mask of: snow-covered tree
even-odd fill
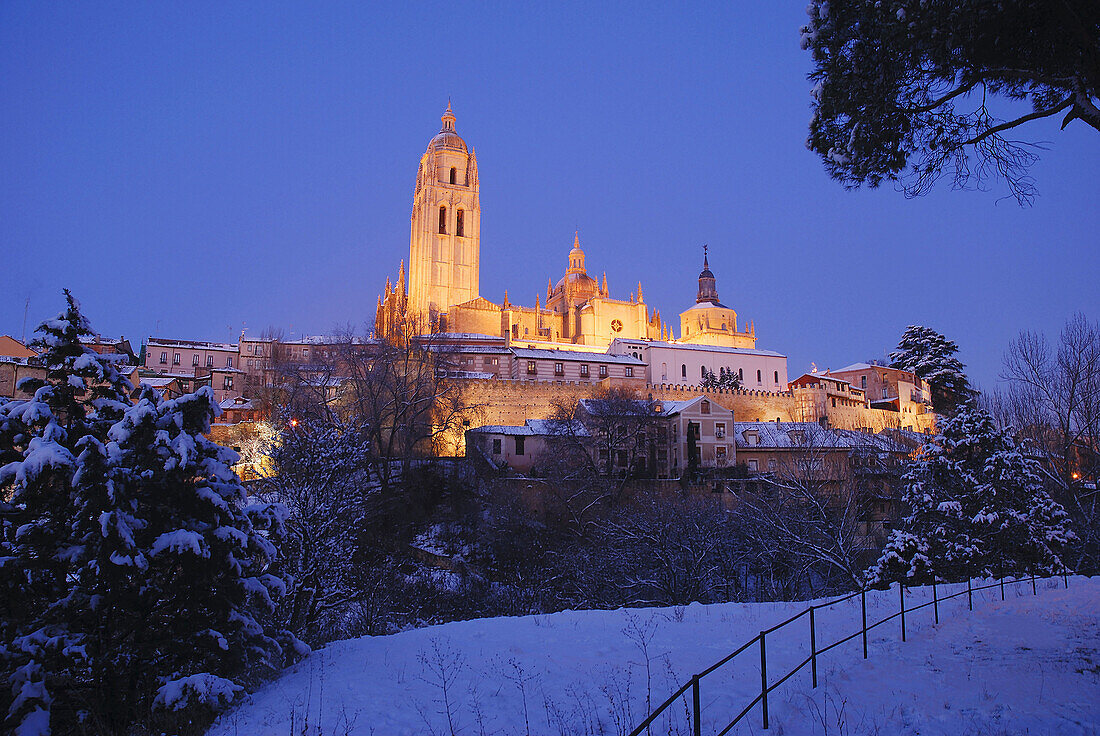
[[[700,387],[710,389],[720,389],[735,390],[741,388],[741,382],[738,374],[731,370],[728,371],[723,368],[718,375],[707,369],[703,378],[700,383]]]
[[[277,526],[283,518],[276,506],[247,507],[244,489],[230,469],[234,454],[203,437],[217,409],[209,387],[169,402],[145,387],[135,406],[126,397],[129,387],[104,359],[83,347],[78,340],[89,328],[70,295],[67,312],[39,327],[47,377],[24,387],[34,390],[33,398],[0,406],[0,454],[17,458],[0,468],[0,494],[4,499],[0,532],[0,675],[9,683],[0,696],[7,726],[23,734],[86,732],[122,733],[141,723],[175,730],[226,703],[266,666],[279,666],[296,640],[271,628],[270,612],[284,585],[266,569],[276,552],[261,528]]]
[[[1055,572],[1062,569],[1060,554],[1073,537],[1065,510],[1045,492],[1037,463],[1022,453],[1009,433],[998,429],[988,413],[971,403],[943,422],[939,433],[924,446],[904,477],[903,500],[911,511],[891,536],[879,560],[868,575],[874,585],[898,580],[918,585],[938,580],[958,580],[976,576],[997,576]]]
[[[929,384],[932,390],[933,408],[940,413],[948,413],[975,394],[964,372],[965,366],[955,356],[958,351],[958,345],[933,329],[911,324],[905,331],[895,351],[890,352],[891,366],[903,370],[910,371]]]

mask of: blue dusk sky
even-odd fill
[[[956,340],[977,384],[993,386],[1006,343],[1024,328],[1056,333],[1075,310],[1100,318],[1100,136],[1079,122],[1060,132],[1054,120],[1031,125],[1020,137],[1051,143],[1032,173],[1042,194],[1031,208],[1020,208],[995,181],[989,191],[952,191],[947,182],[922,199],[908,200],[892,189],[844,191],[806,148],[811,56],[798,47],[803,3],[626,4],[300,3],[144,3],[2,3],[0,10],[0,331],[19,336],[29,298],[28,330],[63,307],[61,288],[72,288],[100,333],[139,341],[148,335],[225,341],[275,325],[294,336],[373,322],[376,297],[408,253],[410,208],[418,161],[450,96],[459,132],[478,153],[482,205],[481,291],[489,300],[530,303],[564,272],[575,228],[594,276],[606,271],[612,296],[625,299],[641,280],[646,300],[679,330],[678,313],[694,302],[703,243],[708,243],[722,301],[756,324],[759,347],[788,354],[790,376],[885,355],[909,323],[924,323]]]

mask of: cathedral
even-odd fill
[[[541,347],[605,351],[615,339],[676,341],[672,325],[664,324],[658,310],[647,307],[640,282],[627,300],[611,298],[605,272],[598,281],[587,272],[585,252],[576,233],[563,275],[556,281],[548,279],[545,298],[536,294],[534,307],[512,304],[506,290],[499,304],[479,295],[480,231],[479,185],[476,153],[455,130],[456,118],[448,102],[439,133],[432,138],[420,160],[413,199],[408,277],[402,262],[396,284],[388,280],[384,293],[378,300],[375,333],[384,337],[398,330],[476,334],[502,337],[510,343]],[[736,312],[719,301],[714,277],[705,253],[696,304],[680,315],[680,343],[754,349],[754,327],[739,332]]]

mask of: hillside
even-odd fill
[[[249,736],[263,734],[626,734],[657,704],[695,672],[705,669],[754,635],[804,608],[806,603],[730,604],[674,608],[576,612],[459,622],[386,636],[341,641],[320,649],[221,719],[209,736]],[[877,628],[871,638],[870,659],[864,662],[859,638],[820,657],[820,688],[811,689],[809,667],[771,694],[771,734],[1096,734],[1100,726],[1100,579],[1070,578],[1068,590],[1050,581],[1033,598],[1029,584],[1010,588],[1004,603],[996,590],[975,597],[975,612],[968,613],[965,595],[941,605],[941,624],[933,625],[931,608],[907,616],[908,643],[899,642],[897,620]],[[703,734],[716,732],[759,691],[759,651],[754,647],[702,681]],[[768,671],[774,681],[809,652],[804,620],[768,637]],[[818,642],[828,643],[860,629],[859,598],[817,613]],[[868,620],[878,620],[898,609],[897,589],[868,596]],[[652,733],[689,733],[686,700],[673,706],[674,718],[657,720]],[[732,733],[761,733],[758,707]],[[905,605],[916,605],[932,593],[917,589]]]

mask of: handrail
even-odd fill
[[[966,594],[973,611],[973,593],[1000,587],[1003,601],[1006,576],[1002,577],[987,585],[973,586],[973,577],[966,580],[966,588],[940,598],[937,585],[960,584],[964,581],[932,582],[933,599],[911,607],[905,607],[906,586],[899,584],[900,610],[872,623],[868,623],[866,615],[866,594],[873,589],[864,588],[825,603],[813,604],[773,626],[760,632],[732,652],[699,673],[693,676],[652,712],[628,736],[638,736],[650,726],[652,722],[691,688],[693,692],[693,718],[695,735],[701,733],[699,694],[700,681],[756,644],[760,644],[761,668],[761,691],[716,736],[724,736],[758,704],[762,705],[763,728],[768,729],[768,694],[785,683],[808,664],[813,663],[813,687],[817,687],[817,657],[860,636],[864,636],[864,658],[868,658],[866,634],[880,625],[901,617],[901,639],[905,642],[905,615],[930,607],[935,609],[935,622],[939,624],[939,604]],[[770,634],[795,622],[810,613],[811,654],[774,682],[767,682],[765,637]],[[862,595],[863,616],[862,627],[857,631],[825,646],[818,647],[815,640],[813,612],[851,600]],[[1036,575],[1023,578],[1011,578],[1010,584],[1032,582],[1033,595],[1037,595],[1036,580],[1062,577],[1067,589],[1069,571],[1064,570],[1058,573],[1040,577]]]

